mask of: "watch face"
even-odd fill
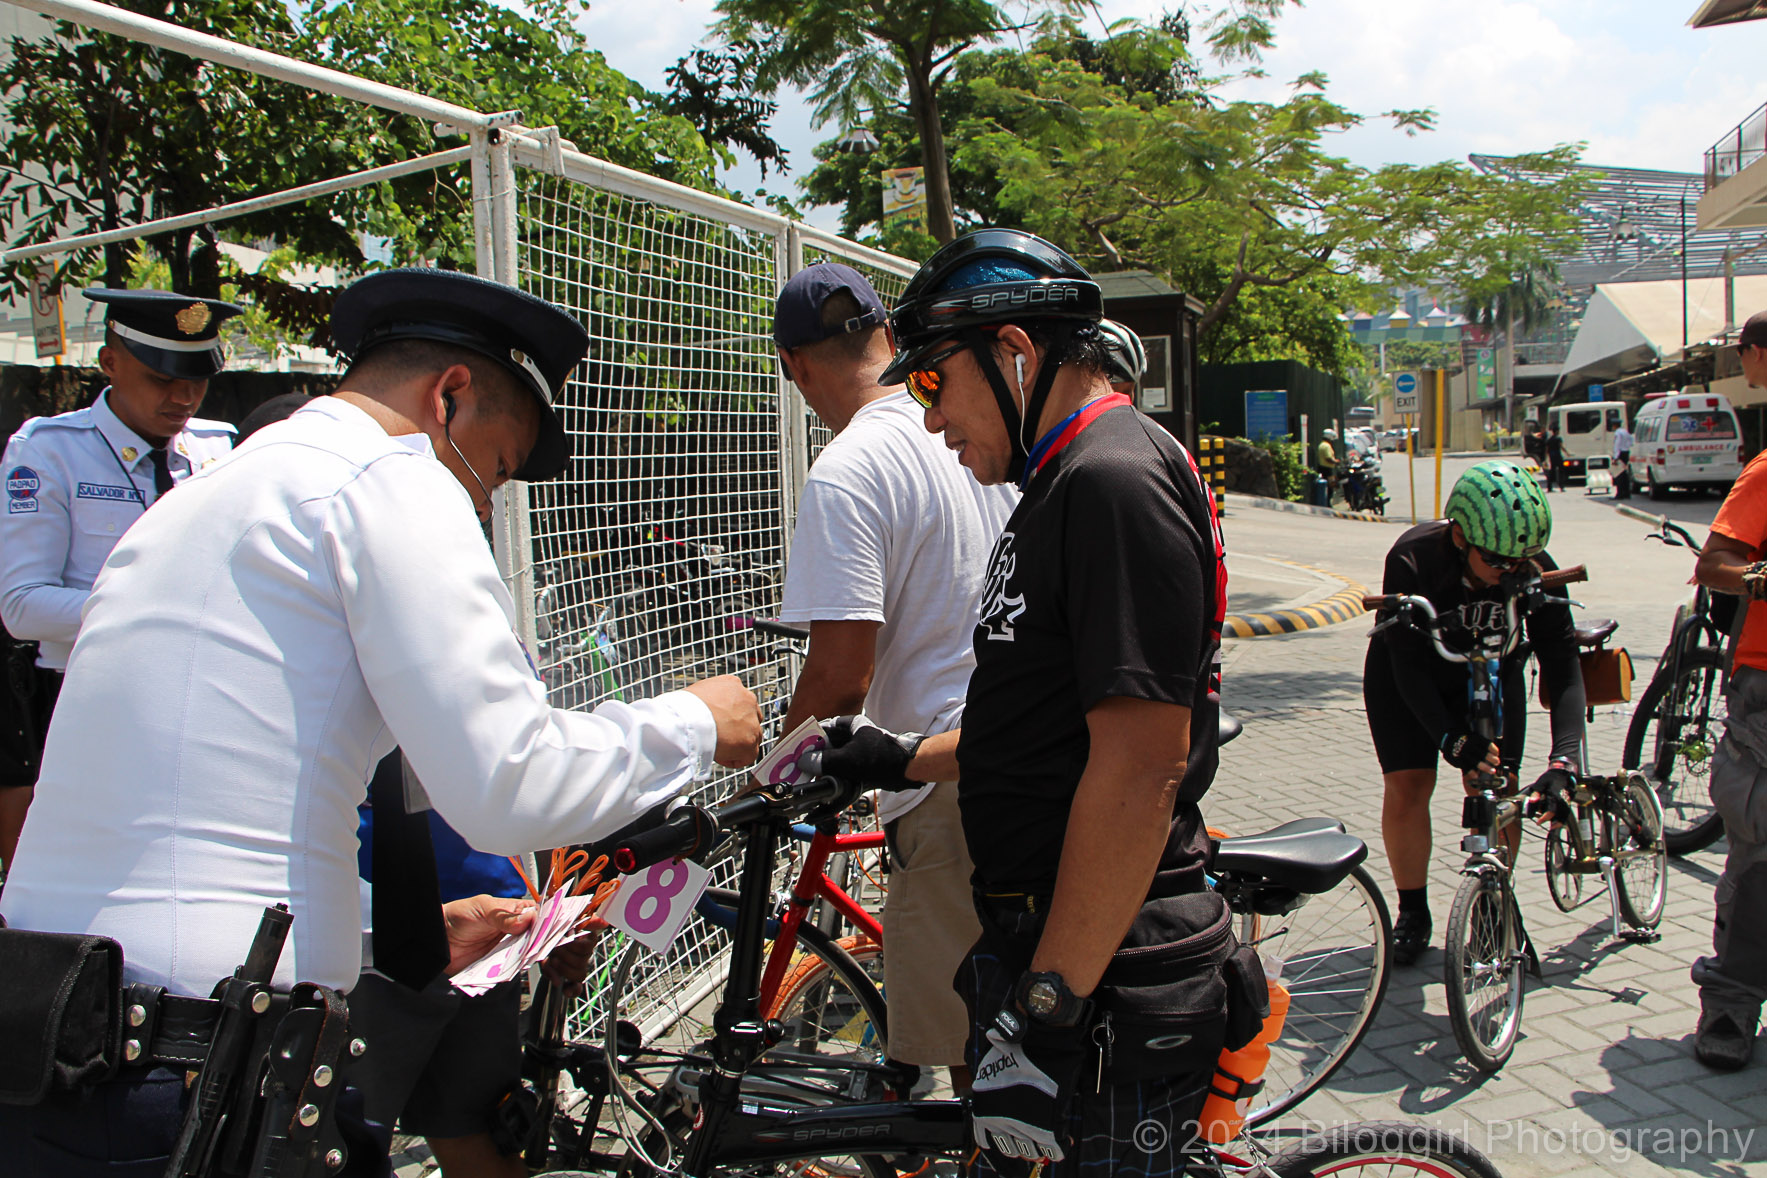
[[[1060,1000],[1059,992],[1055,984],[1046,980],[1038,980],[1029,987],[1026,997],[1027,1010],[1040,1017],[1051,1015],[1057,1008]]]

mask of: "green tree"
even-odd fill
[[[719,0],[717,32],[729,43],[756,43],[764,47],[757,74],[761,92],[771,94],[784,83],[808,90],[817,127],[832,120],[854,127],[873,115],[903,106],[919,147],[919,162],[925,167],[930,231],[939,242],[951,241],[956,231],[939,97],[956,58],[971,46],[994,41],[1011,25],[999,6],[986,0]]]
[[[740,42],[723,50],[700,48],[681,58],[665,73],[671,85],[664,101],[667,112],[690,120],[707,142],[724,151],[727,164],[735,159],[730,149],[741,148],[759,163],[763,180],[770,166],[782,174],[790,170],[786,149],[773,137],[768,124],[777,112],[778,102],[753,95],[761,49],[753,42]]]
[[[11,60],[0,74],[10,132],[0,170],[0,216],[18,244],[171,216],[412,157],[446,146],[428,123],[59,22],[52,37],[13,40]],[[297,20],[280,0],[123,0],[125,8],[483,110],[520,110],[527,126],[555,125],[582,149],[634,168],[701,188],[713,188],[718,157],[690,121],[662,110],[663,101],[615,70],[574,31],[572,0],[541,0],[528,18],[484,0],[312,0]],[[390,238],[394,260],[472,267],[470,171],[463,165],[224,222],[218,229],[233,240],[271,240],[305,262],[364,267],[361,234]],[[324,322],[329,296],[288,286],[273,270],[253,276],[229,272],[214,232],[186,231],[147,243],[166,262],[173,289],[215,296],[224,282],[237,283],[289,329],[305,336]],[[132,242],[60,257],[62,272],[70,282],[95,276],[114,286],[127,281],[138,245]],[[3,276],[21,289],[27,272],[15,265]]]
[[[1462,316],[1492,332],[1503,331],[1505,358],[1505,417],[1507,425],[1513,409],[1515,370],[1515,347],[1518,334],[1549,324],[1561,303],[1561,289],[1556,265],[1531,242],[1521,242],[1508,246],[1494,258],[1488,269],[1470,280],[1462,306]]]

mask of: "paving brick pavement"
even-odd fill
[[[1649,945],[1622,944],[1609,933],[1605,894],[1571,914],[1559,913],[1547,893],[1538,838],[1524,844],[1518,890],[1545,976],[1529,984],[1522,1038],[1504,1071],[1485,1078],[1460,1059],[1447,1016],[1440,941],[1458,878],[1460,792],[1446,772],[1435,800],[1431,887],[1437,944],[1415,967],[1398,968],[1370,1035],[1326,1090],[1296,1110],[1296,1119],[1325,1124],[1347,1119],[1403,1118],[1428,1121],[1460,1134],[1493,1157],[1507,1175],[1620,1174],[1767,1174],[1767,1099],[1760,1067],[1730,1077],[1710,1072],[1692,1058],[1691,1036],[1698,1002],[1687,967],[1709,945],[1712,887],[1722,866],[1723,844],[1672,864],[1662,941]],[[1224,655],[1224,703],[1247,723],[1245,733],[1223,752],[1220,774],[1204,805],[1210,824],[1248,833],[1300,815],[1330,814],[1370,844],[1370,869],[1394,903],[1379,827],[1380,780],[1360,695],[1368,617],[1322,629],[1229,642]],[[1637,660],[1640,691],[1663,640],[1686,560],[1637,543],[1643,526],[1611,527],[1598,500],[1561,508],[1560,560],[1589,562],[1596,579],[1574,591],[1600,613],[1619,617]],[[1240,552],[1287,557],[1378,585],[1380,559],[1396,534],[1364,524],[1242,512],[1228,518],[1228,542]],[[1628,714],[1619,709],[1599,711],[1590,732],[1595,764],[1617,763]],[[1546,717],[1536,711],[1533,747],[1537,753]]]

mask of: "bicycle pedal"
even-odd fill
[[[1652,944],[1661,940],[1661,930],[1653,928],[1630,928],[1620,932],[1620,939],[1629,943],[1642,944]]]

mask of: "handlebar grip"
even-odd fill
[[[1544,587],[1551,588],[1588,580],[1588,573],[1585,565],[1578,565],[1542,573],[1541,582]]]
[[[1377,611],[1387,607],[1394,601],[1394,595],[1386,595],[1365,595],[1362,599],[1363,608],[1368,611]]]
[[[710,846],[718,831],[718,824],[711,811],[694,804],[686,804],[673,811],[657,826],[629,837],[613,851],[612,860],[616,870],[623,874],[631,874],[664,860],[691,857]]]
[[[810,638],[810,631],[808,627],[789,624],[773,619],[755,619],[752,624],[752,628],[760,633],[775,637],[802,641]]]

